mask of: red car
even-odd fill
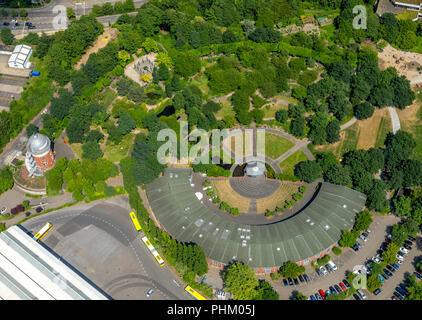
[[[319,291],[319,295],[320,294],[322,298],[325,298],[325,293],[321,288]]]
[[[391,243],[391,239],[390,238],[386,238],[385,240],[387,243]]]
[[[341,288],[343,291],[347,290],[346,286],[341,282],[339,284]]]

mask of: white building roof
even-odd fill
[[[56,256],[36,241],[20,225],[13,226],[0,234],[0,298],[6,300],[105,300],[109,298],[97,289],[73,270]]]
[[[21,44],[22,45],[17,45],[13,51],[11,56],[8,61],[9,63],[13,62],[25,65],[32,51],[32,48],[29,46]]]

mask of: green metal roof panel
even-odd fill
[[[343,186],[322,183],[319,191],[313,200],[299,213],[283,221],[261,225],[246,225],[227,220],[213,212],[201,202],[209,201],[209,197],[203,192],[204,197],[200,202],[195,194],[188,178],[192,175],[189,169],[166,169],[163,176],[146,186],[146,191],[151,207],[157,217],[168,232],[180,241],[192,241],[198,243],[203,249],[207,257],[219,262],[228,263],[235,257],[253,267],[271,267],[280,265],[287,260],[300,261],[316,256],[338,241],[342,230],[350,228],[354,222],[355,214],[361,211],[366,199],[365,195]]]

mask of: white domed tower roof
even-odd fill
[[[38,133],[34,133],[29,139],[27,145],[27,150],[34,156],[41,156],[45,154],[50,150],[50,146],[51,144],[50,139],[46,136],[42,134]]]

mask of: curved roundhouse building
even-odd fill
[[[341,236],[341,230],[349,230],[353,226],[356,214],[362,210],[366,200],[366,195],[346,187],[322,182],[321,188],[308,205],[298,213],[291,217],[281,221],[264,225],[250,225],[240,224],[227,220],[213,212],[202,203],[208,200],[208,196],[196,196],[190,181],[191,171],[186,169],[166,169],[162,177],[157,179],[147,186],[146,190],[150,205],[160,223],[169,234],[178,240],[184,242],[193,242],[199,244],[207,257],[208,263],[220,267],[234,260],[242,261],[259,273],[276,271],[286,261],[290,260],[302,265],[307,264],[325,254],[337,243]]]

